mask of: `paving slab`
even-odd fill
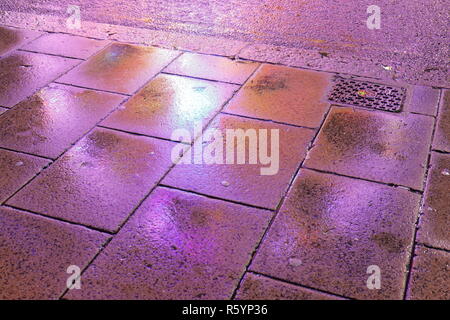
[[[104,40],[98,40],[65,34],[55,33],[49,33],[33,41],[22,47],[22,49],[37,52],[82,59],[86,59],[100,50],[110,43],[110,41]]]
[[[405,113],[397,114],[379,111],[375,112],[352,108],[343,108],[333,106],[305,162],[306,167],[327,171],[360,178],[406,186],[418,190],[422,190],[428,155],[429,148],[434,121],[432,117],[416,114]]]
[[[49,160],[5,150],[0,149],[0,166],[1,170],[0,179],[0,203],[4,202],[7,198],[11,196],[30,180],[45,167],[51,162]]]
[[[2,89],[0,92],[0,105],[4,107],[12,107],[52,81],[78,64],[80,60],[69,59],[41,54],[25,52],[16,52],[0,59],[0,86]]]
[[[450,90],[444,90],[443,93],[436,129],[434,137],[433,148],[437,150],[445,151],[446,152],[450,152]]]
[[[244,278],[236,295],[236,300],[337,300],[340,299],[331,295],[312,290],[280,281],[269,278],[264,276],[251,273],[247,273]]]
[[[168,66],[164,71],[165,72],[201,78],[206,79],[234,83],[239,84],[243,84],[251,75],[260,64],[249,61],[241,60],[236,60],[225,57],[206,55],[191,53],[184,53]]]
[[[409,253],[412,247],[415,224],[419,209],[420,195],[401,189],[375,183],[301,169],[292,186],[283,205],[265,237],[251,265],[250,270],[309,287],[348,297],[362,299],[402,299],[404,288],[406,267],[409,261]],[[370,275],[367,271],[370,266],[378,266],[381,273],[381,289],[368,289],[367,282]]]
[[[204,126],[219,112],[225,102],[231,98],[234,92],[238,90],[238,86],[171,75],[161,74],[151,81],[126,103],[107,118],[101,125],[131,132],[170,139],[174,130],[181,128],[192,129],[196,122],[202,121]]]
[[[42,33],[36,31],[16,29],[12,28],[4,27],[0,26],[0,56],[3,56],[12,51],[22,46],[28,42],[40,36]]]
[[[56,158],[86,133],[119,104],[126,97],[123,96],[67,86],[51,84],[17,105],[0,119],[0,146],[15,150],[52,158]]]
[[[328,108],[328,104],[326,101],[326,94],[330,84],[331,76],[330,74],[271,65],[263,65],[236,95],[225,108],[226,112],[245,116],[271,120],[302,126],[314,128],[320,126],[324,115]]]
[[[421,246],[417,246],[415,252],[416,256],[414,258],[408,297],[409,299],[428,300],[450,300],[450,253],[444,251],[432,249]]]
[[[405,110],[411,112],[419,113],[424,114],[435,116],[437,113],[439,102],[440,90],[431,87],[421,86],[411,86],[410,93],[405,103]]]
[[[418,241],[434,247],[450,250],[450,205],[450,155],[446,155],[437,153],[432,153],[430,170],[428,174],[428,180],[425,195],[425,201],[420,223],[417,237]]]
[[[59,82],[97,89],[126,94],[132,94],[159,72],[180,54],[179,52],[160,48],[139,46],[119,43],[113,43],[64,76],[58,79]]]
[[[141,206],[106,248],[96,259],[83,275],[83,289],[70,291],[64,298],[72,299],[229,299],[244,272],[254,250],[270,220],[271,212],[206,198],[176,190],[157,188]]]
[[[117,231],[120,225],[146,195],[172,164],[170,156],[171,150],[174,143],[145,137],[132,135],[106,129],[96,129],[78,142],[73,148],[68,151],[49,168],[7,202],[13,206],[112,232]]]
[[[277,124],[271,122],[249,119],[227,115],[219,115],[208,128],[208,130],[218,130],[222,136],[222,143],[218,142],[223,154],[217,158],[222,159],[223,164],[212,163],[208,164],[205,160],[200,164],[195,164],[195,154],[200,150],[198,141],[191,152],[184,155],[183,160],[172,169],[162,182],[164,184],[217,197],[271,209],[275,209],[284,194],[289,184],[306,153],[307,147],[315,134],[313,130]],[[271,164],[261,164],[261,156],[257,154],[266,152],[256,147],[254,154],[259,156],[255,164],[249,164],[249,157],[246,150],[245,164],[238,164],[235,156],[238,152],[237,143],[233,145],[226,142],[226,130],[234,130],[241,129],[245,132],[255,130],[255,141],[264,137],[258,134],[262,128],[267,130],[267,145],[271,147],[272,141],[276,141],[275,136],[272,130],[278,130],[279,138],[279,152],[274,152],[275,148],[271,148],[269,153],[272,157],[272,167],[273,171],[268,174],[262,174],[261,168],[269,168]],[[204,133],[203,149],[204,155],[214,152],[208,149],[213,147],[216,140]],[[231,165],[227,163],[226,148],[229,148],[235,152]],[[276,164],[276,155],[278,155],[278,168]],[[252,150],[247,140],[248,150]]]
[[[0,206],[0,244],[0,257],[0,288],[0,299],[10,300],[39,299],[58,299],[67,287],[66,283],[71,274],[66,272],[70,266],[77,266],[82,270],[101,248],[107,239],[107,235],[82,227],[76,226],[16,210]]]

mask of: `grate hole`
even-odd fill
[[[334,81],[334,86],[328,98],[330,102],[353,106],[357,106],[381,110],[393,112],[400,112],[404,100],[405,88],[389,86],[380,84],[336,77]]]

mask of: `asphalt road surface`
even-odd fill
[[[344,53],[350,51],[358,57],[377,57],[381,55],[388,55],[397,59],[418,59],[428,61],[431,68],[445,68],[448,57],[448,40],[449,2],[445,0],[272,0],[141,0],[134,1],[119,0],[1,0],[0,10],[12,11],[59,16],[67,16],[66,12],[68,5],[77,5],[81,7],[81,16],[83,20],[136,27],[194,34],[210,35],[225,38],[308,49],[326,50],[330,52]],[[381,9],[381,28],[377,30],[368,30],[366,22],[369,15],[366,11],[369,5],[378,5]]]

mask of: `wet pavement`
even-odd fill
[[[306,167],[392,184],[405,186],[418,190],[422,189],[433,128],[433,118],[414,114],[406,114],[398,115],[390,113],[379,113],[351,108],[344,108],[336,106],[332,106],[331,110],[317,137],[305,163]]]
[[[15,30],[7,28],[0,28],[0,56],[4,56],[9,52],[20,47],[34,39],[38,38],[41,34],[40,32],[24,30]]]
[[[84,286],[83,290],[71,291],[67,298],[100,299],[110,298],[119,299],[223,299],[230,298],[251,258],[251,254],[260,240],[268,224],[273,212],[246,207],[210,199],[176,190],[157,188],[137,211],[133,217],[111,242],[98,258],[83,278]],[[143,287],[143,283],[150,284]]]
[[[163,174],[171,165],[170,152],[173,143],[145,137],[141,137],[111,130],[99,128],[93,131],[79,142],[44,172],[9,200],[7,204],[17,207],[112,232],[117,231],[121,223],[125,220],[135,207],[151,190]]]
[[[59,82],[73,85],[127,94],[132,94],[143,85],[152,77],[179,55],[177,52],[156,48],[142,47],[125,44],[114,43],[109,46],[93,57],[62,77],[58,79]]]
[[[438,118],[435,136],[433,144],[433,148],[440,151],[446,152],[450,152],[450,106],[449,108],[450,102],[450,90],[444,90],[442,100],[441,112]]]
[[[117,95],[61,85],[50,85],[29,98],[18,104],[0,119],[0,147],[8,148],[50,158],[56,158],[71,146],[111,111],[118,106],[125,97]]]
[[[412,273],[411,287],[408,293],[410,299],[430,300],[438,298],[444,300],[450,300],[450,290],[448,290],[448,286],[443,286],[439,283],[450,283],[450,269],[449,265],[450,253],[446,251],[435,250],[421,246],[417,248],[416,256],[414,263]]]
[[[2,258],[0,284],[1,288],[0,299],[56,299],[65,291],[67,276],[66,270],[71,265],[76,265],[81,268],[85,267],[106,242],[109,236],[80,226],[76,226],[21,211],[8,208],[0,207],[0,218],[2,222],[1,231],[1,246],[0,250]],[[29,272],[34,269],[39,272]]]
[[[102,126],[163,138],[170,139],[174,130],[178,128],[193,128],[196,122],[203,121],[205,125],[219,112],[223,104],[230,99],[239,87],[234,85],[163,74],[156,77],[145,86],[128,101],[101,123]]]
[[[407,191],[364,181],[301,169],[288,193],[285,201],[251,265],[250,270],[340,295],[353,298],[374,299],[401,299],[403,295],[403,286],[405,270],[414,232],[416,215],[419,208],[420,195]],[[368,290],[361,285],[367,280],[366,270],[369,265],[377,265],[383,272],[383,285],[381,290]]]
[[[274,175],[261,175],[261,169],[270,165],[254,164],[234,164],[230,165],[213,163],[209,165],[206,161],[201,164],[191,163],[195,161],[195,150],[199,150],[199,146],[194,145],[194,151],[184,156],[182,162],[176,165],[164,179],[163,184],[216,197],[270,209],[276,209],[286,190],[299,164],[305,157],[308,145],[314,133],[311,129],[300,128],[222,114],[217,117],[207,129],[217,129],[223,132],[228,129],[252,129],[257,130],[264,129],[268,130],[268,139],[275,139],[271,130],[279,130],[279,171]],[[203,147],[203,157],[208,151],[207,147],[215,141],[204,136]],[[226,152],[222,158],[223,164],[227,161]],[[192,160],[186,164],[183,160],[187,158]],[[269,148],[268,155],[272,152]]]
[[[448,205],[450,202],[450,179],[449,180],[450,173],[448,168],[450,167],[450,155],[447,154],[433,153],[431,158],[430,167],[430,171],[428,177],[427,189],[425,193],[424,214],[421,218],[418,237],[421,242],[434,247],[444,248],[450,251],[450,236],[448,228],[450,221],[450,208]]]
[[[301,287],[277,280],[272,279],[267,277],[249,272],[244,277],[240,288],[236,296],[236,300],[338,300],[339,297],[327,294]]]
[[[239,84],[243,84],[259,65],[260,64],[242,60],[234,61],[225,57],[207,55],[203,55],[191,53],[186,53],[167,67],[164,72],[201,78],[206,79]]]
[[[450,92],[444,88],[402,83],[406,96],[400,113],[339,105],[327,100],[333,81],[333,73],[211,55],[53,33],[37,34],[23,30],[0,27],[0,33],[9,34],[7,41],[0,42],[0,88],[0,288],[0,299],[415,299],[449,299],[450,253],[449,231],[450,146]],[[242,164],[238,144],[216,146],[227,129],[249,130],[242,146],[254,149],[260,162],[251,163],[252,153],[246,153]],[[82,290],[66,288],[69,266],[82,269]],[[371,288],[369,281],[373,267],[381,273],[381,288]],[[189,137],[177,133],[176,129],[186,129]],[[368,95],[372,93],[357,91],[354,96]],[[259,135],[253,141],[251,130]]]
[[[0,93],[0,106],[11,108],[25,98],[29,96],[42,87],[51,82],[78,64],[81,60],[68,59],[60,57],[17,51],[0,59],[0,85],[2,89]]]
[[[109,41],[101,40],[97,40],[63,34],[46,34],[38,39],[29,43],[21,48],[24,50],[55,55],[81,59],[86,59],[110,43]]]
[[[252,79],[250,79],[242,89],[225,108],[225,112],[261,119],[270,120],[306,127],[314,128],[319,126],[328,107],[326,102],[323,101],[326,94],[331,76],[329,74],[269,65],[264,65],[258,71]]]

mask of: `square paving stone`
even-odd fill
[[[0,86],[2,89],[0,92],[0,105],[6,107],[11,107],[29,96],[78,64],[81,60],[68,59],[54,56],[25,52],[16,52],[0,59]]]
[[[407,266],[412,245],[416,219],[418,215],[420,196],[404,189],[385,186],[380,184],[301,169],[284,203],[264,239],[252,263],[250,270],[309,287],[348,297],[366,299],[402,299]],[[377,266],[381,274],[381,289],[369,289],[367,283],[373,272],[370,266]]]
[[[13,206],[112,232],[116,231],[120,225],[146,195],[172,164],[170,155],[173,143],[156,139],[132,135],[105,129],[96,129],[79,142],[48,169],[7,202]]]
[[[259,65],[258,63],[240,60],[237,61],[224,57],[205,55],[190,53],[184,53],[167,67],[164,71],[165,72],[195,77],[212,80],[228,82],[232,83],[243,84]]]
[[[93,127],[124,99],[124,96],[94,91],[67,86],[52,84],[19,104],[0,119],[0,146],[37,155],[55,158],[62,153]]]
[[[279,66],[267,65],[263,65],[238,93],[226,107],[225,111],[231,113],[252,117],[277,121],[297,125],[315,128],[321,124],[324,115],[328,108],[328,104],[326,101],[326,95],[330,81],[330,75],[323,73],[303,70]]]
[[[408,296],[409,299],[427,300],[450,300],[450,253],[444,251],[432,249],[420,246],[417,246],[415,252],[416,255],[413,261],[413,265],[411,279],[410,288]]]
[[[127,131],[170,139],[174,130],[180,128],[191,129],[196,122],[202,121],[204,126],[220,110],[225,102],[230,99],[239,86],[170,75],[159,75],[143,88],[122,107],[117,110],[104,121],[102,125]]]
[[[126,44],[113,43],[64,76],[57,80],[60,82],[91,88],[110,91],[127,94],[132,94],[159,72],[174,59],[179,55],[179,52],[159,48],[138,46]]]
[[[333,107],[320,131],[317,139],[305,162],[306,167],[367,179],[406,186],[418,190],[422,189],[433,125],[433,117],[407,113],[395,114],[354,109],[350,108]]]
[[[166,188],[157,188],[119,232],[83,275],[83,289],[70,291],[66,297],[73,299],[229,299],[240,279],[271,217],[272,212],[242,206]]]
[[[438,120],[435,133],[433,147],[434,149],[443,151],[450,152],[450,90],[445,90],[442,99],[442,101],[439,112]]]
[[[221,198],[240,202],[271,209],[275,209],[284,194],[289,184],[306,153],[306,149],[313,137],[313,130],[277,124],[271,122],[255,120],[221,114],[209,127],[207,131],[215,129],[223,137],[220,143],[220,135],[217,141],[205,132],[203,139],[203,163],[194,163],[201,157],[195,157],[197,152],[201,153],[200,143],[196,141],[193,151],[186,153],[183,157],[182,162],[178,163],[163,180],[164,184]],[[248,138],[245,143],[240,143],[234,138],[234,144],[228,142],[226,130],[236,130],[241,129],[250,137],[253,129],[254,137],[250,140],[254,141],[254,147]],[[217,159],[222,159],[223,165],[216,162],[209,164],[205,155],[215,153],[210,150],[219,141],[217,150],[222,150],[222,156],[218,156]],[[244,146],[245,160],[243,164],[239,164],[235,155],[239,153],[238,144]],[[262,164],[260,153],[272,156],[272,164]],[[279,145],[278,149],[270,147],[276,139],[275,134],[277,130],[279,137]],[[256,164],[249,164],[249,154],[251,150],[256,159]],[[261,141],[266,141],[270,152],[266,153],[264,148],[259,148]],[[234,151],[234,158],[227,157],[227,147]],[[260,130],[267,130],[267,138],[266,140]],[[272,170],[263,175],[265,169],[272,166]],[[227,163],[229,159],[234,160],[231,164]],[[214,155],[221,155],[219,151]]]
[[[424,86],[411,86],[411,95],[405,103],[405,107],[406,111],[413,112],[435,116],[437,112],[439,102],[440,90]]]
[[[67,287],[66,282],[73,273],[67,273],[69,266],[77,266],[82,270],[101,248],[108,238],[105,234],[99,233],[80,226],[76,226],[16,210],[0,206],[0,295],[0,299],[16,299],[20,300],[27,299],[58,299]]]
[[[450,162],[450,155],[433,153],[431,160],[431,168],[428,176],[428,180],[425,195],[424,211],[422,216],[418,233],[418,241],[434,247],[443,248],[450,250]]]
[[[46,166],[51,162],[49,160],[5,150],[0,149],[0,204],[16,192]]]
[[[0,56],[3,56],[9,52],[15,49],[20,47],[24,44],[40,36],[41,34],[40,32],[27,30],[23,30],[11,28],[3,27],[0,26]]]
[[[236,296],[236,300],[334,300],[339,299],[334,296],[287,283],[269,278],[264,276],[251,273],[247,273],[245,276]]]
[[[45,35],[25,45],[22,49],[32,51],[63,56],[82,59],[86,59],[109,44],[111,42],[104,40],[97,40],[65,34],[60,34],[54,33]]]

